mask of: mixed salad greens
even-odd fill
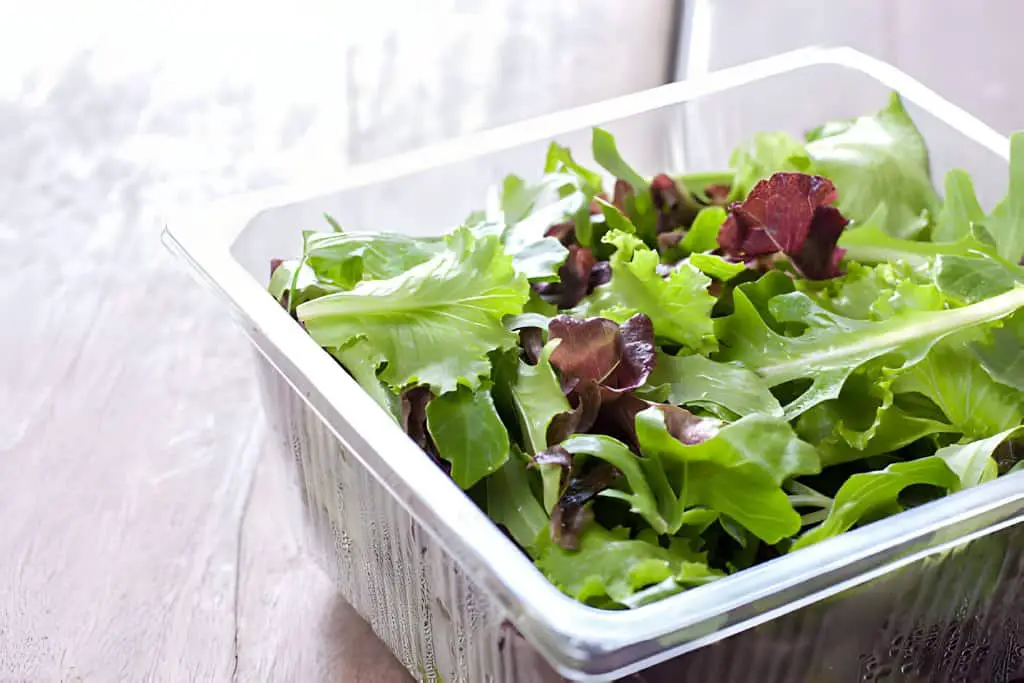
[[[621,157],[609,132],[594,129],[592,155],[604,173],[580,165],[567,148],[552,143],[539,182],[507,176],[497,199],[444,238],[414,238],[396,234],[344,231],[330,218],[330,231],[305,233],[301,259],[273,263],[270,292],[563,592],[599,608],[630,608],[702,584],[1024,466],[1015,442],[1024,430],[1024,203],[1024,134],[1012,137],[1009,191],[989,214],[981,208],[966,172],[949,171],[942,198],[931,181],[926,144],[896,94],[877,114],[824,124],[800,140],[781,132],[759,134],[734,152],[728,172],[645,178]]]

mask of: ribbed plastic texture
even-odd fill
[[[345,600],[351,604],[414,677],[421,681],[517,683],[544,683],[561,680],[528,646],[489,599],[469,581],[431,535],[425,532],[397,501],[347,450],[272,365],[258,355],[265,409],[273,430],[299,470],[307,519],[317,543],[315,547],[321,566],[332,576]]]
[[[1014,524],[728,639],[658,665],[624,680],[673,683],[790,683],[1021,683],[1024,671],[1024,528]],[[474,683],[548,683],[562,680],[514,630],[494,603],[463,574],[430,534],[420,527],[382,485],[350,455],[323,422],[269,363],[260,358],[265,408],[271,424],[300,471],[308,519],[315,533],[321,562],[348,601],[417,680]]]
[[[930,147],[934,178],[957,166],[970,171],[986,206],[1005,190],[1007,139],[891,67],[849,50],[836,49],[781,56],[695,80],[497,130],[362,169],[342,187],[319,183],[231,200],[168,225],[167,243],[193,265],[196,275],[224,298],[257,348],[268,419],[300,472],[309,524],[318,541],[320,558],[342,593],[417,680],[476,683],[547,683],[565,680],[608,680],[621,672],[641,670],[624,680],[696,683],[946,683],[1024,683],[1024,474],[1010,475],[635,611],[603,614],[562,597],[499,532],[345,376],[343,372],[264,291],[269,259],[294,254],[299,229],[320,224],[326,211],[345,224],[427,235],[462,219],[508,171],[530,177],[551,138],[585,151],[591,125],[607,126],[642,173],[722,168],[734,143],[758,131],[782,129],[798,132],[823,121],[854,116],[884,103],[891,89],[901,90]]]

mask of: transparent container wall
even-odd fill
[[[717,624],[700,624],[706,633],[767,622],[649,669],[628,680],[709,683],[845,683],[851,681],[1006,683],[1024,675],[1021,632],[1024,610],[1024,534],[1016,524],[1021,505],[1006,504],[993,519],[962,522],[947,528],[948,541],[993,531],[941,555],[916,560],[897,572],[875,559],[842,571],[857,587],[830,585],[828,576],[814,583],[833,597],[811,604],[794,604],[792,595],[781,593],[760,598],[722,616]],[[292,455],[305,483],[307,508],[323,542],[324,560],[343,593],[414,675],[421,680],[527,683],[561,680],[511,626],[495,601],[461,570],[458,563],[353,456],[272,366],[265,365],[266,410]],[[617,136],[623,156],[642,173],[722,170],[734,145],[762,130],[786,130],[797,135],[827,119],[854,117],[883,107],[888,90],[861,72],[838,66],[815,65],[604,125]],[[531,180],[542,172],[547,140],[269,210],[253,219],[232,246],[232,254],[259,282],[266,282],[269,259],[298,254],[301,229],[326,229],[323,213],[329,213],[348,229],[437,235],[484,205],[488,190],[510,172]],[[973,173],[982,201],[990,205],[1005,187],[1006,162],[918,108],[907,105],[930,145],[936,178],[955,165]],[[589,129],[556,136],[582,163],[591,164]],[[684,640],[667,638],[656,643],[642,643],[642,654],[620,650],[623,667],[654,651],[667,655]],[[284,365],[256,329],[254,340],[278,368]],[[889,562],[904,556],[886,553]]]
[[[642,173],[699,171],[727,169],[730,153],[739,143],[762,131],[783,130],[797,136],[827,120],[851,118],[884,108],[890,92],[876,80],[854,69],[833,65],[813,65],[731,89],[604,124],[615,135],[624,158]],[[487,193],[510,172],[534,180],[542,173],[548,140],[496,152],[483,157],[321,197],[301,204],[267,210],[253,221],[233,248],[233,254],[254,276],[265,279],[268,258],[293,256],[300,251],[300,230],[328,228],[322,215],[329,212],[346,229],[396,232],[417,235],[438,234],[460,223],[471,212],[484,207]],[[971,172],[983,207],[991,207],[1006,190],[1006,162],[909,101],[906,105],[929,145],[934,177],[940,190],[945,173],[955,166]],[[557,142],[570,147],[577,161],[592,166],[589,128],[557,136]]]

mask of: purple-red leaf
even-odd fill
[[[839,275],[838,265],[843,253],[837,246],[838,239],[848,222],[831,204],[837,197],[835,186],[826,178],[798,173],[776,173],[769,178],[758,182],[745,201],[734,203],[729,207],[730,214],[719,232],[718,244],[729,257],[752,262],[761,257],[780,252],[789,256],[794,266],[808,279],[824,279]]]
[[[550,529],[552,541],[565,549],[574,550],[578,548],[580,534],[586,524],[592,519],[593,515],[588,504],[602,491],[608,488],[619,475],[618,471],[608,463],[598,462],[589,467],[586,472],[572,475],[565,489],[552,512]]]
[[[536,291],[544,300],[561,308],[570,308],[578,304],[591,289],[590,285],[592,268],[597,262],[591,249],[573,244],[568,245],[569,256],[566,261],[559,269],[559,282],[541,283],[535,285]]]
[[[714,184],[706,186],[705,193],[713,205],[725,206],[727,204],[729,195],[731,190],[730,186],[726,184]]]
[[[560,443],[573,434],[587,432],[592,428],[598,417],[602,402],[601,388],[596,381],[588,380],[578,384],[569,396],[570,402],[574,404],[572,410],[555,415],[550,422],[546,435],[547,444],[552,445]]]
[[[451,464],[441,459],[427,427],[427,406],[434,397],[427,386],[418,386],[405,391],[401,395],[402,426],[404,430],[417,445],[435,461],[446,473],[451,474]]]
[[[600,413],[594,427],[595,432],[614,437],[630,446],[635,452],[639,453],[639,444],[636,431],[636,416],[641,412],[651,407],[657,407],[664,413],[667,430],[676,438],[685,444],[692,445],[703,442],[713,437],[723,424],[717,419],[698,416],[679,406],[651,402],[628,393],[615,402],[602,405]]]
[[[615,396],[640,387],[653,370],[655,362],[654,331],[650,320],[645,314],[636,314],[620,326],[612,321],[602,318],[581,319],[563,315],[553,318],[549,325],[549,338],[562,340],[549,359],[553,366],[559,370],[564,391],[569,395],[581,382],[592,381],[600,385],[604,401],[613,400]]]

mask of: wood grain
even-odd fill
[[[333,681],[387,683],[409,679],[360,618],[341,602],[306,550],[294,480],[265,433],[250,351],[221,304],[197,286],[159,244],[160,217],[170,207],[276,183],[313,164],[334,169],[448,136],[657,84],[667,71],[670,2],[655,2],[641,10],[616,2],[393,2],[382,8],[308,0],[298,3],[185,2],[147,7],[106,0],[81,8],[53,0],[5,14],[0,29],[0,266],[9,280],[0,294],[0,681]]]
[[[237,0],[130,3],[108,0],[79,4],[48,0],[3,13],[0,23],[0,271],[7,277],[0,302],[0,681],[333,681],[387,683],[409,679],[366,626],[339,598],[309,556],[289,464],[273,449],[263,423],[249,350],[222,306],[193,282],[157,242],[160,218],[169,207],[279,182],[314,164],[331,170],[483,127],[656,85],[668,70],[671,2],[545,1],[541,0],[246,3]],[[1024,97],[1002,73],[1012,68],[1016,3],[994,0],[937,14],[922,0],[902,0],[868,10],[841,3],[841,18],[805,14],[806,3],[774,3],[771,18],[740,23],[714,38],[727,43],[712,67],[819,42],[848,42],[895,61],[1005,130],[1019,126]],[[736,0],[716,4],[716,11],[753,12],[762,4]]]

